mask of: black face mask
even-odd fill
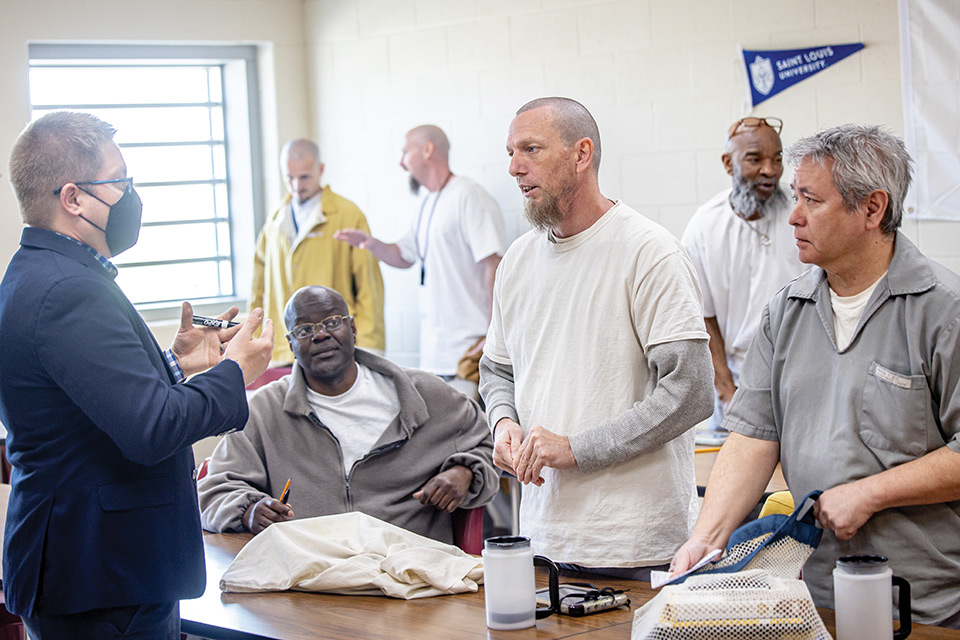
[[[126,189],[120,199],[115,204],[110,205],[89,191],[77,185],[83,191],[109,207],[108,221],[105,230],[81,215],[82,218],[95,227],[104,232],[107,245],[111,253],[111,257],[116,256],[136,244],[141,226],[142,210],[142,201],[131,183]]]

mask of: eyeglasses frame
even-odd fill
[[[310,340],[316,337],[318,331],[318,327],[328,335],[332,335],[332,331],[336,331],[346,324],[354,319],[354,316],[348,315],[331,315],[316,323],[304,323],[293,327],[285,336],[291,340]],[[308,326],[314,327],[311,335],[300,338],[294,335],[294,331],[298,328]],[[329,329],[323,325],[325,321],[332,318],[341,318],[341,324],[333,329]]]
[[[81,185],[93,185],[108,184],[126,182],[128,183],[124,190],[125,191],[133,185],[133,177],[125,177],[116,179],[89,181],[85,181],[69,183],[67,184],[73,184],[79,187]],[[65,185],[53,190],[53,195],[60,195],[63,189],[67,185]]]
[[[741,127],[746,128],[759,128],[763,124],[775,130],[779,137],[783,127],[783,123],[782,119],[775,117],[764,117],[748,116],[738,120],[731,133],[729,134],[728,139],[732,138],[739,132]],[[746,124],[746,120],[756,120],[757,124]],[[774,124],[769,121],[773,121],[779,124]]]

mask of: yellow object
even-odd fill
[[[719,452],[722,447],[710,447],[704,448],[695,449],[695,454],[704,453],[712,453]]]
[[[795,508],[792,494],[788,491],[778,491],[769,495],[764,504],[758,517],[762,517],[773,514],[781,514],[788,515],[792,514]]]
[[[327,186],[322,191],[321,208],[324,219],[314,226],[299,243],[291,248],[286,234],[280,227],[289,198],[267,219],[259,236],[256,250],[250,308],[263,307],[266,317],[274,321],[274,337],[273,366],[292,363],[294,358],[285,336],[287,332],[283,317],[283,310],[287,300],[297,289],[309,285],[321,285],[333,288],[344,297],[357,328],[357,347],[384,350],[385,334],[383,313],[384,287],[378,261],[373,254],[333,238],[334,231],[345,228],[358,228],[369,234],[369,226],[362,212],[354,203],[336,194]]]

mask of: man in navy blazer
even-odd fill
[[[244,324],[226,330],[192,327],[192,310],[186,302],[172,350],[164,352],[114,280],[117,270],[108,259],[135,244],[139,232],[141,205],[109,125],[86,113],[53,112],[28,125],[16,142],[10,160],[10,177],[26,227],[0,286],[0,418],[8,429],[7,450],[13,469],[3,553],[3,582],[7,608],[23,618],[31,638],[127,638],[172,640],[179,637],[179,599],[197,597],[205,588],[204,560],[191,445],[200,438],[242,428],[249,415],[243,386],[265,371],[272,349],[272,329],[268,319],[261,338],[253,338],[263,313],[255,309]],[[238,313],[235,307],[220,317],[230,319]]]

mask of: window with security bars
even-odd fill
[[[230,88],[230,82],[247,84],[248,73],[230,71],[231,60],[208,55],[225,52],[212,47],[202,47],[209,59],[198,58],[193,50],[189,59],[171,58],[172,49],[96,47],[35,46],[31,46],[30,78],[31,118],[37,118],[53,110],[68,109],[89,112],[117,128],[116,139],[143,204],[143,221],[138,243],[112,260],[119,269],[117,281],[129,298],[141,308],[177,304],[182,300],[200,303],[237,299],[238,270],[242,276],[248,265],[238,264],[236,247],[245,241],[251,250],[241,249],[241,255],[249,256],[252,250],[252,203],[260,200],[251,193],[253,171],[250,129],[227,121],[228,109],[249,114],[251,105],[230,103],[231,96],[242,102],[251,92],[250,87]],[[100,58],[105,52],[117,57]]]

